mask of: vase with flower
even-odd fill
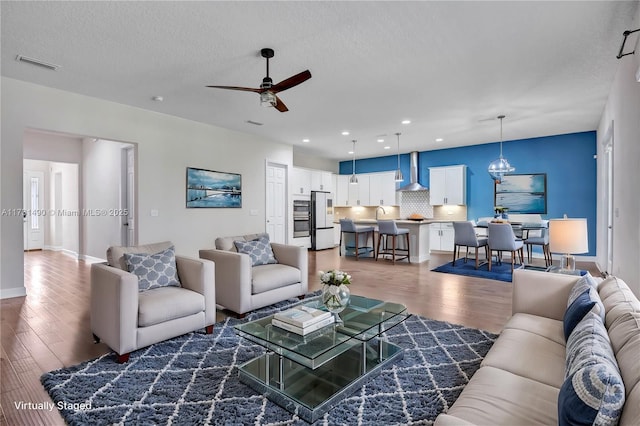
[[[499,206],[495,206],[494,208],[496,215],[493,217],[497,218],[508,219],[508,213],[507,213],[509,209],[508,207]]]
[[[347,286],[351,283],[351,276],[345,272],[338,270],[331,270],[326,272],[320,271],[319,274],[322,285],[323,285],[321,297],[322,302],[328,311],[332,312],[334,315],[336,323],[341,323],[342,321],[338,314],[344,310],[348,305],[350,298],[350,291]]]

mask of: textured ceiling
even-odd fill
[[[396,154],[395,132],[401,132],[401,153],[499,141],[499,121],[489,119],[505,113],[504,140],[594,130],[598,125],[617,66],[616,55],[622,41],[622,32],[630,27],[638,2],[607,1],[387,2],[1,2],[1,73],[9,77],[258,135],[296,146],[300,152],[336,159],[348,159],[352,139],[357,139],[357,158]],[[256,93],[209,89],[205,85],[230,85],[258,87],[265,74],[265,63],[258,53],[265,46],[276,50],[269,70],[274,83],[309,68],[312,79],[279,95],[291,111],[284,113],[261,107]],[[18,53],[63,66],[55,72],[16,61]],[[156,94],[165,98],[162,103],[151,101]],[[413,121],[408,125],[399,124],[404,118]],[[350,130],[351,136],[341,136],[342,130]]]

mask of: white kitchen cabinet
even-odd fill
[[[369,200],[371,204],[376,206],[381,205],[397,205],[396,198],[396,191],[395,172],[384,172],[382,173],[374,173],[369,175]]]
[[[371,205],[369,195],[370,183],[369,174],[361,174],[357,176],[358,180],[358,184],[349,184],[349,206],[367,206]]]
[[[430,250],[445,251],[453,251],[454,247],[454,232],[453,225],[450,221],[445,223],[433,223],[429,225],[429,232]]]
[[[379,173],[375,173],[357,174],[358,184],[353,185],[349,183],[351,175],[336,175],[336,191],[334,200],[336,206],[360,206],[397,205],[396,194],[395,172],[383,172]]]
[[[311,170],[311,191],[322,191],[331,192],[333,191],[332,178],[332,173],[324,171],[316,170]]]
[[[293,167],[292,172],[292,189],[293,195],[310,195],[311,189],[311,170],[307,169]]]
[[[339,206],[350,206],[349,201],[349,181],[350,175],[336,175],[336,192],[334,196],[334,205]]]
[[[455,166],[429,168],[430,179],[429,184],[430,205],[466,205],[466,165],[457,165]]]

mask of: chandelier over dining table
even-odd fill
[[[505,174],[515,171],[515,167],[512,167],[506,158],[503,157],[502,147],[503,139],[503,120],[505,117],[505,115],[501,115],[497,117],[500,121],[500,154],[498,158],[490,163],[488,167],[488,172],[494,181],[500,182]]]

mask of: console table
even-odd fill
[[[344,324],[333,324],[303,337],[271,325],[273,315],[234,327],[236,332],[242,337],[266,348],[266,353],[246,363],[239,367],[239,377],[241,381],[282,407],[311,423],[317,420],[340,401],[361,386],[364,382],[377,375],[385,366],[403,357],[403,349],[386,341],[383,337],[384,332],[406,320],[410,316],[405,305],[352,295],[349,307],[339,314]],[[307,306],[322,308],[318,301],[311,301]]]

